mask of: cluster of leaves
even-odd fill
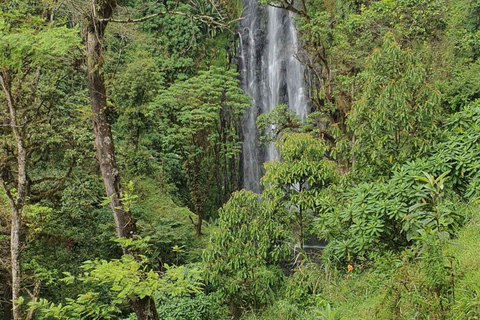
[[[281,159],[264,164],[266,172],[261,182],[266,186],[261,196],[278,207],[283,208],[291,220],[297,227],[297,240],[302,249],[304,240],[304,223],[318,211],[318,205],[317,201],[323,189],[335,182],[339,178],[335,163],[326,157],[327,148],[323,141],[307,133],[284,133],[276,144],[279,149]]]
[[[280,286],[284,275],[276,264],[288,255],[288,249],[285,244],[288,235],[281,222],[282,217],[274,215],[272,209],[265,203],[259,203],[257,195],[249,191],[242,190],[233,194],[231,198],[221,209],[217,226],[212,232],[209,246],[205,252],[203,261],[205,268],[207,281],[220,295],[223,300],[229,307],[232,314],[238,316],[241,310],[257,309],[272,301],[275,293]]]
[[[449,236],[442,236],[447,238],[455,233],[464,218],[455,211],[456,205],[462,198],[469,198],[476,195],[479,153],[477,146],[478,132],[477,122],[479,118],[477,102],[462,112],[453,115],[446,123],[445,139],[434,146],[431,151],[431,155],[405,164],[393,173],[392,177],[384,182],[362,183],[354,187],[347,187],[337,193],[337,199],[341,199],[341,205],[334,201],[328,204],[334,208],[323,212],[317,226],[320,235],[331,240],[329,247],[332,257],[340,260],[355,256],[367,258],[368,254],[387,250],[399,250],[411,244],[413,239],[430,232],[446,232]],[[456,196],[453,191],[459,192]]]
[[[381,175],[388,171],[393,165],[413,159],[428,149],[434,137],[438,132],[436,123],[439,118],[440,92],[432,86],[425,68],[409,49],[403,51],[399,44],[395,42],[392,34],[386,34],[381,49],[375,49],[367,59],[364,71],[357,76],[358,81],[362,83],[361,95],[354,104],[352,112],[347,119],[347,123],[355,135],[353,156],[356,160],[355,164],[360,170],[368,175]]]
[[[240,116],[248,105],[248,97],[240,90],[236,72],[216,67],[212,67],[207,71],[202,72],[197,76],[173,85],[167,90],[163,91],[151,105],[151,113],[157,118],[160,129],[164,134],[162,144],[163,152],[174,153],[181,157],[188,190],[190,207],[193,212],[200,215],[204,215],[208,208],[207,201],[213,190],[218,191],[217,206],[225,201],[230,193],[237,188],[238,182],[239,158],[241,143],[239,138]]]
[[[89,291],[81,294],[75,299],[67,298],[65,305],[50,303],[46,300],[42,300],[30,304],[31,308],[38,309],[47,317],[52,317],[56,319],[84,319],[85,317],[94,318],[115,319],[121,312],[120,306],[124,305],[134,299],[142,299],[147,296],[152,296],[162,293],[174,297],[189,294],[200,293],[202,286],[200,274],[201,270],[195,269],[186,270],[183,266],[177,267],[171,267],[165,265],[166,270],[163,276],[147,267],[148,260],[144,257],[137,259],[130,255],[125,255],[120,259],[114,259],[109,261],[101,260],[87,261],[82,265],[83,273],[77,277],[65,272],[66,278],[62,279],[68,284],[77,281],[83,282],[84,286],[91,289],[96,288],[96,291]]]

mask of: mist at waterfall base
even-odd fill
[[[237,59],[240,70],[243,90],[252,97],[252,105],[246,111],[242,122],[243,140],[243,180],[244,188],[257,193],[261,192],[260,180],[263,174],[263,164],[268,161],[278,159],[278,153],[273,144],[266,146],[260,144],[260,133],[256,123],[258,115],[270,112],[275,107],[281,104],[289,105],[302,120],[306,118],[309,109],[308,92],[304,76],[304,68],[297,59],[298,47],[298,37],[293,20],[293,15],[285,10],[258,4],[258,0],[242,0],[245,7],[244,15],[238,36],[240,48]]]

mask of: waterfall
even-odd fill
[[[304,77],[304,68],[296,57],[298,50],[298,36],[292,18],[292,14],[284,10],[268,6],[260,6],[257,0],[243,0],[245,10],[239,33],[240,50],[237,59],[241,72],[242,88],[252,97],[252,105],[247,109],[243,119],[242,127],[243,133],[243,166],[244,188],[260,194],[261,188],[259,182],[262,176],[263,163],[269,161],[278,159],[278,153],[273,144],[266,146],[261,146],[259,140],[260,134],[257,129],[256,120],[259,114],[269,112],[276,106],[280,104],[287,104],[303,121],[308,113],[308,93]]]

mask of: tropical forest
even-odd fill
[[[480,0],[0,0],[0,317],[4,320],[229,320],[480,319]]]

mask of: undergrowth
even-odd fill
[[[359,263],[355,266],[331,267],[327,264],[321,267],[317,264],[306,262],[295,270],[295,274],[290,278],[277,298],[276,302],[261,313],[247,312],[243,319],[283,320],[294,319],[302,320],[317,319],[473,319],[480,318],[480,236],[480,202],[476,200],[459,209],[468,217],[465,226],[458,231],[455,238],[447,240],[443,243],[429,243],[410,247],[399,253],[386,252],[379,256],[372,262]]]

